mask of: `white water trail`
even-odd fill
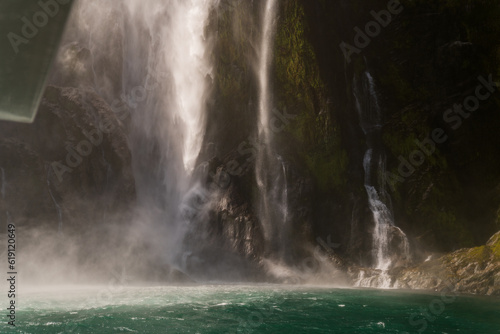
[[[354,79],[354,95],[361,127],[366,136],[368,148],[364,155],[363,164],[365,174],[364,185],[367,194],[369,207],[375,224],[373,232],[373,243],[374,267],[382,271],[374,284],[379,287],[390,287],[390,278],[387,273],[393,263],[391,251],[389,247],[391,231],[399,231],[402,242],[401,250],[405,254],[396,254],[406,259],[409,259],[409,245],[406,236],[401,229],[395,226],[394,218],[390,205],[390,199],[384,188],[384,181],[381,175],[385,175],[385,159],[381,144],[382,113],[373,77],[367,70],[360,81]],[[358,279],[358,284],[367,284],[372,285],[373,279],[365,276],[363,271]],[[375,171],[376,175],[371,174]]]
[[[145,200],[153,196],[157,204],[158,215],[154,220],[155,225],[166,226],[163,242],[167,244],[164,250],[167,255],[167,262],[183,271],[187,270],[182,261],[183,254],[190,251],[190,245],[184,243],[185,236],[197,229],[193,221],[200,208],[191,202],[198,200],[190,195],[199,193],[201,186],[193,174],[198,156],[202,146],[206,121],[205,113],[207,82],[212,74],[212,67],[207,54],[208,42],[205,37],[205,29],[210,11],[215,4],[214,0],[158,0],[150,2],[155,6],[148,7],[136,0],[127,0],[128,13],[134,18],[132,23],[143,23],[151,41],[146,45],[149,49],[147,62],[144,66],[149,70],[139,72],[143,79],[138,82],[145,82],[148,76],[154,76],[158,73],[165,73],[164,77],[159,79],[160,83],[159,87],[145,103],[143,113],[133,116],[140,145],[134,146],[132,150],[136,160],[149,159],[153,156],[159,157],[157,177],[152,178],[147,174],[151,171],[139,161],[135,172],[146,181],[142,186],[147,194]],[[132,90],[137,81],[137,73],[134,67],[141,63],[141,54],[133,49],[127,49],[124,58],[130,58],[130,76],[123,77],[128,90]],[[135,43],[130,43],[131,47],[142,44],[142,39],[139,34]],[[151,148],[150,155],[144,156],[145,146]]]
[[[151,6],[145,6],[141,0],[126,0],[126,6],[129,12],[132,22],[145,24],[147,35],[143,38],[150,38],[146,72],[142,71],[142,80],[145,84],[148,76],[153,76],[166,72],[168,77],[162,78],[169,81],[169,87],[163,87],[164,91],[159,91],[160,96],[155,96],[159,101],[171,104],[163,111],[168,115],[167,119],[153,119],[160,122],[168,122],[169,127],[173,124],[179,128],[179,137],[175,140],[182,152],[182,160],[185,172],[189,175],[193,170],[202,145],[206,121],[205,116],[205,97],[207,76],[212,74],[212,66],[208,61],[206,55],[207,42],[204,36],[204,30],[206,26],[210,10],[214,4],[215,0],[164,0],[146,1]],[[141,59],[133,59],[142,56],[134,50],[128,50],[129,54],[125,54],[125,61],[130,56],[130,66],[135,67],[134,60],[141,64]],[[128,87],[127,80],[125,76],[124,84]],[[140,46],[141,36],[137,36]],[[174,101],[165,101],[168,97]],[[130,47],[138,47],[137,44]]]
[[[173,54],[170,59],[169,67],[172,74],[179,107],[174,112],[184,125],[183,138],[183,160],[185,171],[192,173],[202,145],[205,127],[205,103],[204,96],[206,89],[206,76],[210,74],[212,70],[210,65],[205,59],[206,44],[204,38],[204,30],[212,1],[205,0],[203,1],[182,1],[174,20],[171,32],[173,38],[170,50]]]
[[[273,118],[273,106],[270,83],[270,76],[276,27],[278,0],[266,0],[262,8],[261,38],[258,53],[259,57],[256,72],[258,80],[258,91],[259,95],[258,108],[258,136],[259,148],[255,167],[256,181],[259,191],[259,219],[264,234],[265,244],[264,264],[268,273],[279,280],[292,282],[304,275],[303,269],[294,265],[294,260],[290,258],[293,245],[290,244],[290,228],[291,220],[289,206],[288,172],[286,162],[279,154],[275,145],[271,122]]]
[[[269,123],[271,114],[272,105],[271,101],[269,84],[270,78],[270,66],[272,58],[272,50],[275,31],[275,24],[274,24],[277,6],[277,0],[267,0],[264,12],[262,31],[262,38],[260,46],[260,51],[258,71],[259,89],[259,138],[265,143],[271,143]]]
[[[367,193],[369,202],[369,207],[372,213],[375,224],[373,239],[376,262],[375,268],[383,270],[383,271],[388,270],[391,264],[390,256],[388,247],[389,239],[389,228],[394,225],[392,213],[384,202],[380,199],[376,187],[370,184],[372,161],[372,149],[368,149],[365,154],[364,160],[365,180],[365,189]]]
[[[256,181],[259,189],[260,197],[260,218],[264,233],[264,236],[267,242],[272,242],[275,236],[272,218],[272,212],[276,203],[274,203],[269,185],[269,170],[271,163],[274,159],[272,151],[272,134],[270,131],[270,120],[272,113],[272,106],[269,83],[270,81],[270,69],[275,31],[275,23],[277,7],[277,0],[267,0],[263,9],[263,14],[260,46],[259,51],[259,59],[257,69],[259,99],[258,106],[258,140],[262,145],[258,152],[256,163]]]

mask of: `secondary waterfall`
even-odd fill
[[[274,43],[276,13],[278,4],[278,0],[267,0],[263,6],[261,29],[261,35],[257,72],[259,98],[258,107],[258,141],[260,145],[255,166],[256,180],[259,190],[259,217],[268,247],[267,252],[281,260],[285,255],[286,242],[282,237],[286,230],[287,218],[287,197],[285,184],[286,180],[286,171],[281,157],[277,154],[273,144],[273,133],[270,124],[273,114],[270,80],[270,73]]]
[[[206,122],[205,113],[207,86],[211,79],[212,66],[207,53],[209,44],[205,31],[210,12],[218,2],[217,0],[141,0],[106,1],[82,0],[77,3],[71,22],[81,45],[89,50],[92,63],[92,89],[108,100],[113,107],[129,111],[119,118],[130,123],[129,137],[139,208],[137,222],[144,237],[164,257],[164,261],[174,267],[181,267],[186,252],[184,238],[191,228],[190,199],[189,194],[195,193],[200,186],[195,174],[196,162],[202,146]],[[119,103],[112,103],[118,99]]]
[[[373,249],[374,267],[385,272],[391,267],[393,255],[389,248],[391,229],[398,231],[401,236],[403,245],[401,246],[403,253],[403,257],[408,257],[408,242],[405,235],[400,229],[395,226],[390,197],[385,188],[384,176],[385,174],[385,154],[382,145],[382,113],[373,78],[369,71],[365,71],[359,81],[355,76],[353,90],[361,127],[366,137],[367,149],[364,156],[363,165],[365,174],[364,185],[368,198],[369,207],[372,213],[374,223],[373,240]]]

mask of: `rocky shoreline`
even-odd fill
[[[496,232],[484,246],[458,250],[434,260],[430,260],[417,266],[404,269],[394,274],[395,280],[395,286],[401,288],[443,290],[450,287],[455,292],[465,293],[500,296],[500,232]]]
[[[393,268],[386,273],[370,268],[350,268],[349,274],[354,286],[361,287],[408,289],[415,290],[450,291],[459,293],[495,296],[500,296],[500,230],[489,239],[485,246],[461,249],[434,259],[429,259],[422,263],[413,266]]]

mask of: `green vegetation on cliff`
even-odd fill
[[[297,117],[290,123],[284,136],[291,137],[292,141],[288,141],[288,146],[293,147],[298,157],[307,167],[314,179],[320,190],[327,192],[334,190],[339,191],[346,183],[347,153],[340,147],[339,126],[332,116],[332,112],[326,96],[326,88],[322,81],[316,55],[309,39],[309,28],[304,9],[299,0],[287,0],[280,3],[280,17],[276,39],[275,52],[276,93],[277,97],[276,104],[279,109],[288,109]]]

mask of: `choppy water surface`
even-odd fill
[[[450,293],[440,295],[398,291],[339,289],[319,287],[216,285],[199,286],[121,287],[113,285],[105,287],[77,288],[53,288],[42,291],[22,291],[18,298],[17,327],[12,331],[3,319],[0,332],[35,333],[249,333],[467,333],[500,333],[500,300],[496,298],[457,296]]]

